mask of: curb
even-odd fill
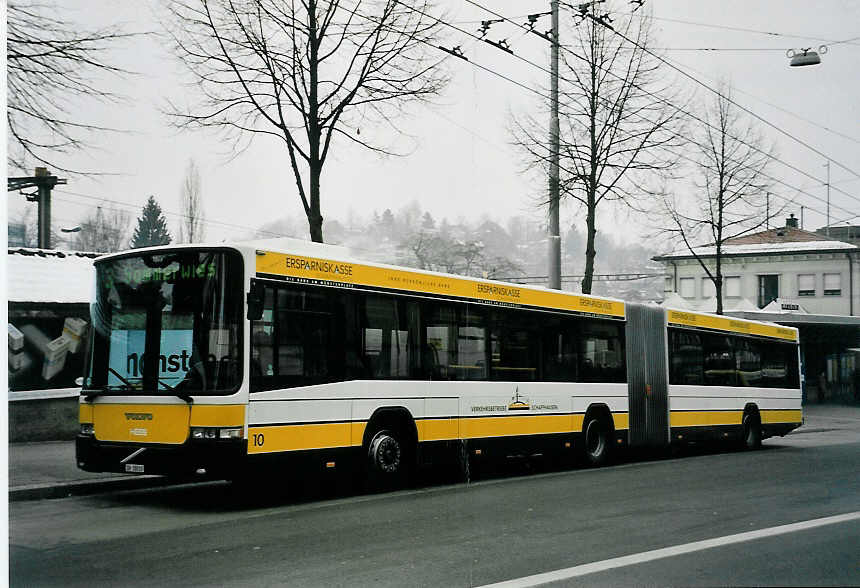
[[[137,489],[173,485],[182,482],[165,477],[164,476],[137,476],[125,478],[118,478],[37,484],[27,485],[9,488],[9,502],[57,498],[93,494],[102,492]]]

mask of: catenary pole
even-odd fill
[[[559,214],[559,119],[559,91],[558,87],[559,75],[559,0],[551,0],[552,39],[551,46],[551,104],[550,127],[550,147],[551,155],[549,181],[549,199],[548,270],[549,278],[548,287],[554,289],[561,289],[561,244]]]

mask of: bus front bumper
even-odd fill
[[[76,436],[76,459],[78,467],[85,471],[166,475],[173,476],[188,476],[201,473],[203,469],[208,477],[227,477],[241,467],[247,455],[247,439],[214,440],[190,440],[178,445],[105,442],[97,440],[93,435],[80,435]]]

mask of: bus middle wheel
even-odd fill
[[[598,417],[590,417],[585,426],[584,431],[584,442],[585,456],[590,464],[596,466],[604,465],[608,462],[610,454],[611,444],[609,429],[604,420]]]

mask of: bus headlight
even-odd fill
[[[243,428],[239,427],[240,428],[221,428],[219,431],[219,439],[238,439],[242,438]]]
[[[243,427],[237,427],[219,428],[217,427],[191,427],[191,438],[196,440],[235,439],[241,439],[243,434]]]
[[[94,435],[94,423],[80,423],[80,435],[87,435],[91,436]]]

